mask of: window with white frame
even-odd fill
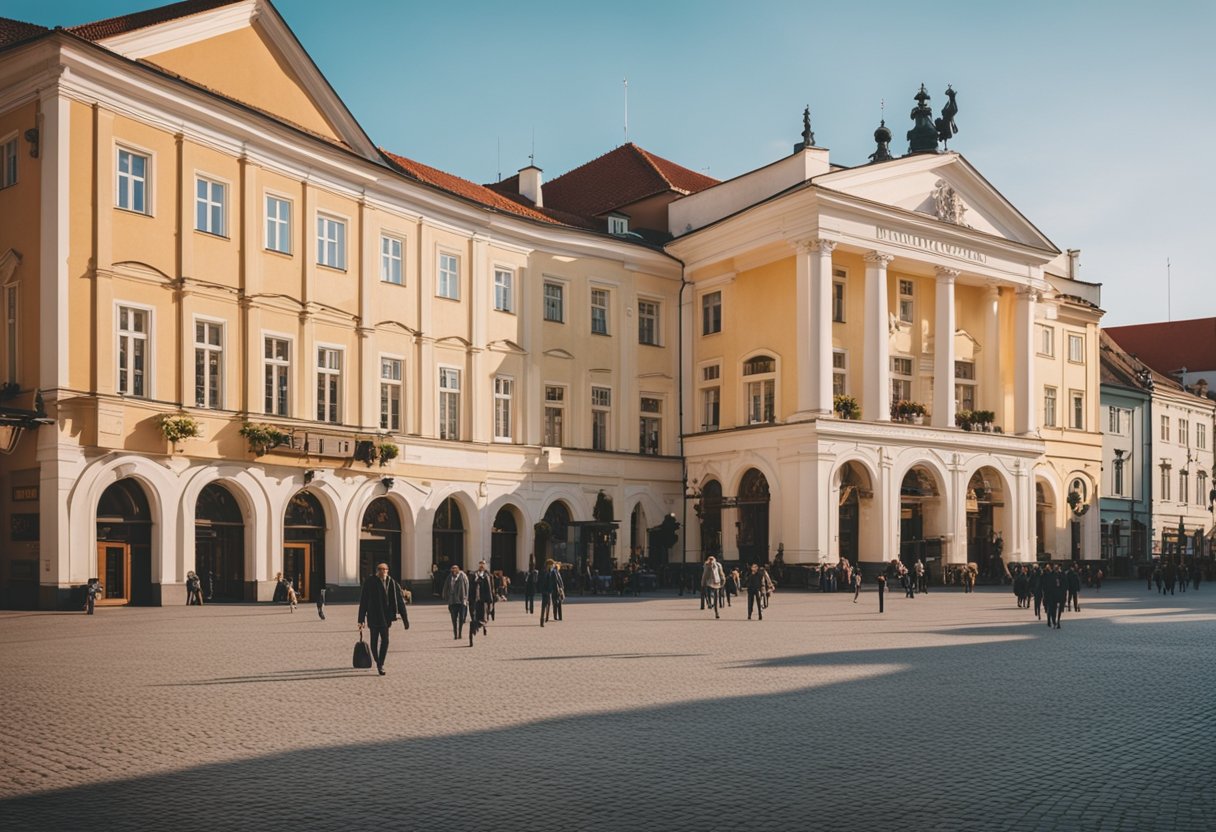
[[[551,282],[545,282],[543,288],[543,296],[544,304],[543,315],[545,321],[564,323],[564,284]]]
[[[1118,497],[1124,497],[1125,479],[1124,474],[1125,460],[1121,458],[1116,458],[1113,465],[1112,484],[1112,495]]]
[[[609,215],[608,220],[608,232],[612,235],[622,235],[629,232],[629,218],[621,215]]]
[[[382,235],[380,239],[381,255],[381,261],[380,278],[382,282],[398,285],[404,285],[403,258],[403,242],[400,238],[389,235]]]
[[[602,451],[609,449],[609,429],[611,409],[611,388],[594,386],[591,388],[592,424],[592,449]]]
[[[845,297],[847,273],[842,269],[833,269],[832,304],[832,321],[839,323],[845,322]]]
[[[1188,470],[1184,468],[1179,473],[1179,494],[1178,501],[1181,503],[1189,503],[1189,481]]]
[[[1045,427],[1057,427],[1057,388],[1048,386],[1044,388],[1044,412],[1043,423]]]
[[[226,187],[223,183],[200,176],[196,178],[196,230],[219,236],[226,236]]]
[[[713,364],[701,367],[701,384],[711,386],[703,386],[701,392],[701,428],[705,431],[715,431],[719,429],[720,423],[720,412],[721,390],[719,382],[721,377],[721,364]]]
[[[912,357],[890,356],[890,374],[891,396],[892,402],[912,401],[913,361]]]
[[[833,362],[833,395],[847,395],[848,390],[847,355],[846,351],[839,349],[834,349],[832,358]]]
[[[1038,328],[1039,332],[1038,353],[1043,356],[1054,357],[1055,332],[1054,327],[1039,324]]]
[[[1206,449],[1207,442],[1206,439],[1206,425],[1202,422],[1197,422],[1195,426],[1196,428],[1196,449]]]
[[[609,292],[604,289],[591,289],[591,334],[608,335]]]
[[[335,348],[317,347],[317,422],[341,423],[342,367],[342,351]]]
[[[563,447],[564,441],[565,387],[554,385],[545,385],[544,415],[544,430],[543,445],[553,447]]]
[[[1082,431],[1085,427],[1084,410],[1084,396],[1083,392],[1077,391],[1070,391],[1071,409],[1071,419],[1070,428]]]
[[[265,247],[269,250],[287,254],[291,254],[291,219],[292,205],[290,201],[282,197],[266,195],[266,240]]]
[[[117,151],[117,183],[116,204],[118,208],[144,214],[150,213],[148,201],[150,156],[119,147]]]
[[[764,355],[754,357],[744,362],[743,371],[748,419],[749,424],[769,423],[775,421],[775,396],[776,362],[771,356]]]
[[[1189,421],[1184,419],[1179,419],[1178,424],[1178,444],[1185,447],[1189,447]]]
[[[1108,427],[1107,432],[1110,434],[1119,435],[1122,433],[1121,428],[1121,412],[1120,408],[1111,405],[1108,410]]]
[[[494,380],[494,440],[502,442],[510,442],[513,438],[513,401],[514,379],[504,376],[497,376]]]
[[[460,439],[460,413],[461,379],[460,371],[454,368],[442,367],[439,370],[439,434],[441,439],[456,440]]]
[[[1161,441],[1166,442],[1170,441],[1170,417],[1166,415],[1161,415],[1160,420],[1160,437]]]
[[[118,394],[136,397],[147,397],[146,384],[148,362],[150,358],[149,327],[149,311],[123,306],[118,306],[117,346],[118,366]]]
[[[1171,499],[1171,467],[1164,463],[1161,467],[1161,499],[1167,501]]]
[[[1084,353],[1084,336],[1079,334],[1068,333],[1068,361],[1072,363],[1084,363],[1085,358]]]
[[[4,338],[5,382],[12,384],[19,384],[18,373],[18,286],[14,284],[3,288],[3,316],[5,327]]]
[[[639,343],[646,345],[659,345],[659,320],[660,304],[654,301],[638,300]]]
[[[403,390],[403,361],[397,358],[381,357],[380,362],[380,429],[397,433],[402,430]]]
[[[509,313],[514,312],[514,271],[506,268],[495,268],[494,273],[494,306],[495,310]]]
[[[441,252],[438,257],[438,269],[436,291],[437,296],[448,299],[459,300],[459,257],[453,254]]]
[[[976,407],[976,370],[974,361],[955,361],[955,406],[957,411],[974,411]]]
[[[1196,488],[1195,501],[1197,505],[1203,505],[1208,497],[1208,477],[1205,471],[1198,471],[1196,478]]]
[[[341,270],[346,269],[346,223],[338,218],[317,214],[317,264]]]
[[[661,453],[662,414],[662,401],[658,398],[642,396],[640,405],[639,449],[642,454],[657,455]]]
[[[269,336],[264,338],[264,412],[269,415],[288,416],[291,372],[290,361],[290,342],[284,338]]]
[[[719,290],[705,294],[702,298],[702,335],[708,335],[718,333],[722,331],[722,294]]]
[[[6,188],[18,183],[18,139],[15,135],[0,144],[0,188]]]
[[[195,321],[195,406],[202,408],[219,409],[222,405],[221,396],[223,357],[223,325],[217,322]]]
[[[914,281],[907,279],[898,279],[898,318],[900,322],[911,324],[914,319]]]

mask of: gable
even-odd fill
[[[814,183],[818,186],[872,202],[923,215],[1004,239],[1042,249],[1057,251],[1055,245],[957,153],[905,157],[888,162],[829,173],[815,178]]]

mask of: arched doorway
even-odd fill
[[[942,553],[941,529],[942,525],[942,498],[936,479],[930,470],[922,466],[915,466],[907,472],[901,483],[900,498],[900,558],[910,569],[917,560],[941,559]]]
[[[324,548],[326,528],[325,513],[318,499],[308,491],[299,491],[290,499],[285,513],[284,532],[283,574],[286,579],[291,582],[301,600],[311,599],[317,591],[325,585],[325,555]]]
[[[856,567],[861,561],[861,516],[862,500],[872,498],[873,494],[868,473],[858,463],[850,462],[841,467],[839,475],[838,524],[838,556]]]
[[[1036,501],[1036,560],[1051,560],[1051,550],[1047,547],[1054,536],[1055,526],[1055,509],[1050,492],[1042,481],[1037,481],[1035,485]]]
[[[1006,568],[1007,559],[1004,555],[1004,548],[1008,542],[1004,538],[1003,518],[1006,501],[1003,478],[991,467],[982,467],[973,474],[968,483],[965,499],[968,561],[976,564],[980,577],[996,580],[1003,578]],[[996,538],[999,534],[1002,543],[996,544]],[[998,558],[998,548],[1002,554]]]
[[[201,579],[206,601],[218,600],[239,601],[245,599],[245,559],[243,514],[231,492],[219,484],[211,483],[203,487],[196,502],[195,513],[195,561],[194,570]]]
[[[436,512],[432,528],[433,565],[445,573],[453,563],[464,567],[465,563],[464,552],[465,526],[462,512],[455,498],[448,498],[441,504]]]
[[[744,563],[767,563],[769,559],[769,511],[770,495],[767,480],[759,470],[752,468],[745,473],[741,482],[737,501],[739,520],[738,545],[740,560]]]
[[[700,519],[701,533],[701,561],[710,555],[720,557],[722,553],[722,501],[723,497],[721,483],[716,480],[709,480],[702,488],[700,501],[695,507]]]
[[[571,562],[568,557],[570,523],[572,519],[569,509],[563,501],[553,501],[545,512],[544,519],[550,529],[550,551],[547,556],[558,562]],[[542,561],[538,566],[544,566]]]
[[[500,572],[513,580],[517,570],[518,525],[514,510],[504,506],[496,514],[491,532],[491,549],[490,570]]]
[[[113,483],[102,494],[97,507],[97,544],[95,577],[100,580],[104,591],[97,603],[116,605],[133,604],[149,604],[153,603],[151,564],[151,514],[145,493],[135,480],[128,478]]]
[[[403,577],[401,560],[402,540],[400,515],[393,502],[383,496],[373,500],[364,512],[360,532],[359,555],[359,576],[360,581],[373,574],[377,563],[388,563],[390,574],[399,580]]]

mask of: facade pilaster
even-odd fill
[[[1015,386],[1014,395],[1015,409],[1014,432],[1020,435],[1034,433],[1037,429],[1037,407],[1038,397],[1035,385],[1034,370],[1035,351],[1034,346],[1034,323],[1039,292],[1030,288],[1024,288],[1017,291],[1015,313]]]
[[[832,263],[831,256],[837,244],[833,241],[822,239],[798,244],[796,259],[797,412],[792,422],[830,415],[832,411],[832,320],[831,313]]]
[[[490,409],[494,380],[488,376],[485,369],[486,323],[488,299],[487,292],[492,290],[492,283],[488,274],[487,242],[484,238],[476,236],[472,239],[468,296],[470,305],[471,342],[467,391],[471,421],[471,439],[476,442],[489,442],[492,434],[492,413]]]
[[[890,421],[890,371],[889,348],[888,281],[887,269],[894,256],[874,251],[865,255],[866,268],[865,273],[864,357],[863,364],[862,418],[868,421]]]
[[[1003,381],[1000,364],[1000,288],[994,283],[990,283],[986,290],[983,303],[984,323],[984,340],[982,345],[981,378],[979,390],[980,408],[994,412],[998,424],[1004,424],[1004,396]]]
[[[90,353],[92,365],[90,369],[92,389],[103,395],[115,393],[117,383],[115,351],[116,343],[114,334],[115,314],[113,303],[112,270],[113,260],[113,208],[109,205],[105,195],[111,190],[114,180],[113,114],[94,104],[94,183],[93,192],[96,209],[93,213],[94,226],[93,279],[93,328]]]
[[[934,334],[934,398],[932,416],[932,423],[935,427],[944,428],[954,427],[955,419],[955,393],[954,389],[955,351],[954,337],[955,329],[955,283],[959,271],[947,268],[938,268],[936,284],[936,312]]]

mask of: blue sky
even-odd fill
[[[1172,261],[1172,318],[1216,316],[1216,269],[1210,242],[1216,227],[1216,169],[1208,159],[1216,136],[1216,73],[1211,63],[1216,4],[1207,0],[991,3],[809,2],[616,2],[413,3],[349,0],[337,6],[306,0],[278,0],[276,6],[373,140],[387,148],[476,181],[488,182],[526,165],[535,135],[536,162],[550,179],[623,142],[623,77],[629,79],[629,139],[653,152],[718,178],[728,178],[779,158],[799,139],[802,107],[810,104],[817,144],[831,148],[833,161],[850,166],[866,162],[883,99],[896,153],[904,153],[913,94],[925,81],[937,113],[948,82],[959,92],[958,136],[952,144],[1060,248],[1081,248],[1082,279],[1102,283],[1107,326],[1167,319],[1166,260]],[[70,25],[160,5],[146,0],[0,0],[0,15],[50,25]]]

